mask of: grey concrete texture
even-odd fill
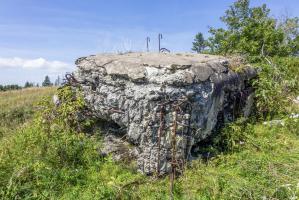
[[[127,53],[125,54],[102,54],[79,58],[76,62],[77,69],[74,74],[82,89],[85,100],[95,116],[101,119],[116,123],[120,128],[125,130],[127,141],[133,147],[139,171],[146,174],[164,174],[169,172],[173,161],[178,169],[187,161],[192,159],[191,150],[196,144],[211,135],[214,130],[221,124],[232,121],[238,116],[249,116],[253,100],[253,95],[250,80],[256,76],[256,72],[252,67],[244,65],[239,73],[231,69],[231,59],[219,56],[201,54],[181,53]],[[109,149],[109,146],[118,146],[108,144],[104,149],[108,152],[118,152],[114,149]],[[120,139],[108,140],[111,141],[121,141]],[[173,121],[176,115],[177,120]]]

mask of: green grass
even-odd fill
[[[239,151],[233,152],[225,155],[221,155],[205,163],[199,160],[193,163],[193,167],[185,174],[186,178],[181,182],[185,189],[192,188],[187,195],[192,199],[210,199],[211,196],[215,199],[260,199],[264,196],[268,198],[276,198],[280,195],[287,195],[289,199],[293,193],[299,192],[297,186],[299,182],[299,126],[298,122],[291,121],[286,127],[269,127],[259,124],[253,126],[247,127],[245,134],[247,134],[247,141],[242,146]],[[279,190],[284,190],[288,184],[291,190],[289,194],[284,194]],[[286,197],[277,199],[288,199]]]
[[[31,119],[33,115],[36,103],[45,95],[49,96],[55,93],[56,88],[52,87],[47,88],[31,88],[19,90],[15,90],[0,92],[0,141],[3,136],[8,134]]]
[[[2,124],[7,124],[11,131],[0,139],[0,199],[148,199],[169,199],[169,178],[167,177],[158,180],[138,174],[132,167],[113,162],[110,158],[103,158],[99,156],[99,149],[101,145],[101,137],[100,133],[90,136],[72,133],[54,126],[50,126],[50,131],[46,132],[35,120],[31,121],[35,103],[43,96],[50,96],[56,89],[36,89],[0,94],[0,105],[2,113],[12,113],[16,106],[23,110],[30,109],[25,118],[21,115],[13,116],[16,118],[1,118]],[[229,142],[231,149],[207,161],[199,160],[193,161],[186,169],[184,175],[178,178],[175,183],[175,199],[289,199],[295,199],[299,197],[299,120],[286,119],[285,126],[268,126],[261,123],[249,123],[242,127],[236,122],[225,129],[222,133],[235,137]],[[5,99],[10,98],[9,104]]]

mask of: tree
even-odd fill
[[[285,35],[284,39],[284,43],[289,46],[291,54],[296,55],[298,55],[299,51],[299,19],[298,17],[292,18],[288,16],[283,16],[282,19],[278,25],[279,28],[283,31]]]
[[[42,86],[45,87],[52,86],[53,85],[50,80],[49,76],[47,76],[49,75],[45,76],[45,78],[43,82],[42,81]]]
[[[202,33],[197,33],[194,40],[192,50],[198,53],[201,53],[204,49],[206,47],[206,43],[205,41]]]
[[[4,91],[13,90],[21,89],[22,87],[16,84],[13,84],[9,85],[0,85],[0,91]]]
[[[25,88],[33,87],[34,85],[34,83],[29,83],[31,82],[26,81],[24,87]]]
[[[297,19],[288,20],[288,26],[278,26],[277,20],[269,16],[270,10],[264,5],[257,7],[250,7],[250,0],[238,0],[226,11],[224,16],[219,19],[226,24],[226,28],[210,28],[209,32],[212,36],[208,38],[207,46],[210,53],[221,54],[239,54],[251,56],[285,56],[293,54],[297,49],[293,47],[299,46],[296,42],[296,36],[288,37],[284,30],[288,28],[290,35],[297,32],[294,29],[298,23]]]

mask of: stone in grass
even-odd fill
[[[186,161],[191,159],[191,149],[208,136],[223,123],[232,121],[237,117],[243,115],[249,115],[253,97],[250,80],[256,76],[255,69],[246,66],[236,72],[230,69],[230,60],[221,56],[197,54],[131,53],[126,54],[103,54],[80,58],[76,62],[78,68],[75,73],[75,77],[83,89],[84,98],[95,116],[101,119],[116,123],[120,129],[125,129],[126,137],[129,143],[137,149],[136,157],[138,169],[145,174],[151,174],[155,173],[164,174],[170,171],[172,162],[176,163],[178,171]],[[177,114],[177,129],[173,131],[174,115],[175,110]],[[174,148],[175,143],[175,158],[172,153]],[[173,133],[177,135],[174,140]],[[105,144],[112,146],[111,142]],[[114,152],[119,152],[114,148]],[[116,139],[112,140],[117,143]]]

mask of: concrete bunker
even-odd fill
[[[113,122],[126,132],[126,141],[112,134],[106,135],[106,152],[118,152],[112,147],[114,143],[121,143],[132,147],[123,152],[130,155],[137,160],[138,169],[145,174],[151,174],[156,173],[161,175],[169,172],[174,164],[179,170],[187,160],[192,159],[191,151],[194,146],[209,136],[215,128],[222,123],[232,121],[240,115],[248,116],[252,105],[253,93],[249,81],[256,76],[255,69],[245,65],[239,73],[231,69],[231,60],[224,57],[200,54],[140,53],[128,53],[126,54],[101,54],[80,58],[76,61],[77,69],[74,75],[82,89],[85,100],[95,116],[101,119]]]

